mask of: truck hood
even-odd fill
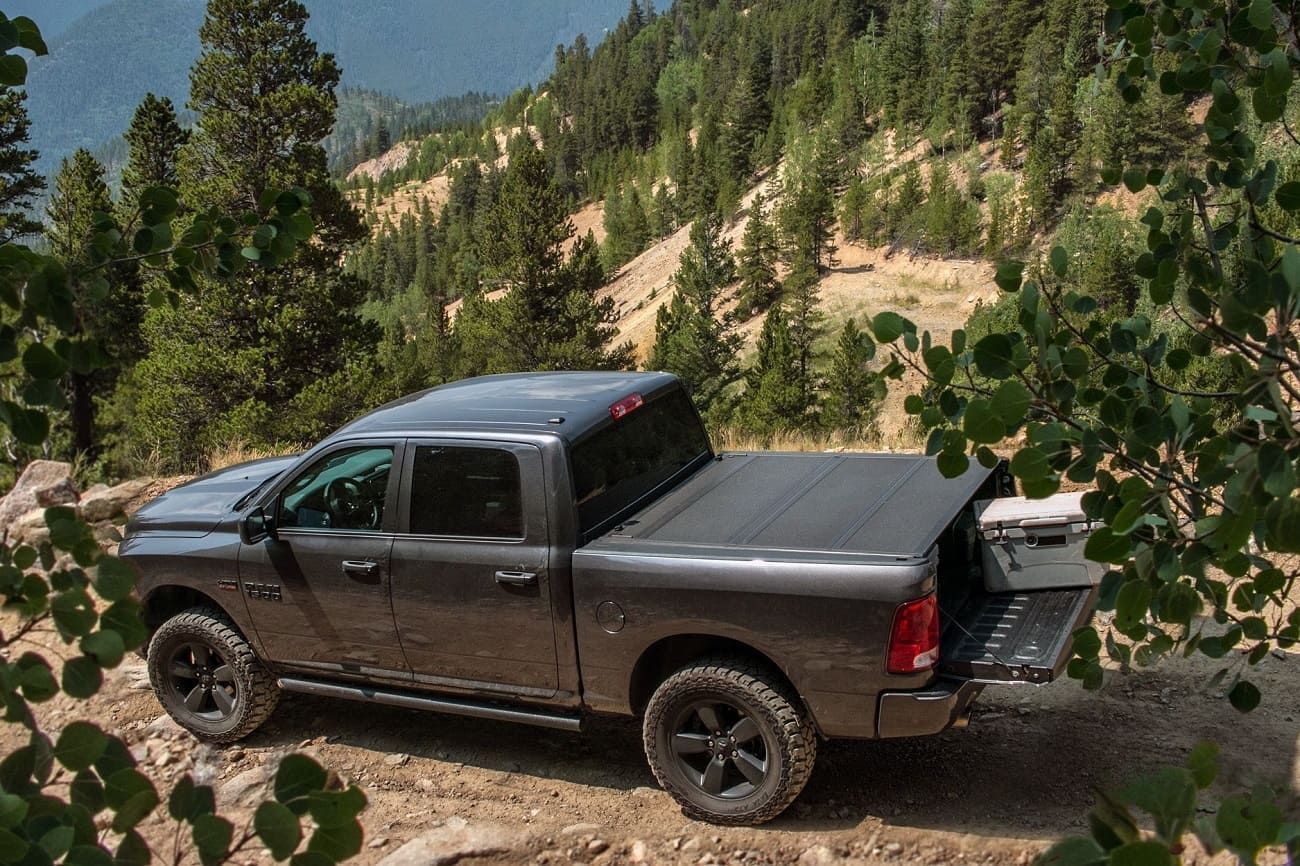
[[[603,547],[636,546],[639,550],[661,545],[732,549],[865,553],[905,557],[924,557],[945,529],[995,471],[973,464],[967,472],[955,479],[944,479],[932,457],[897,454],[812,453],[758,453],[725,453],[676,488],[594,544]]]
[[[297,459],[296,455],[257,460],[225,468],[197,478],[173,489],[154,500],[138,511],[128,524],[127,533],[162,531],[199,536],[209,534],[225,519],[233,517],[238,501],[257,487],[282,472]]]

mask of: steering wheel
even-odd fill
[[[325,487],[325,500],[336,526],[344,528],[363,529],[378,528],[380,517],[378,505],[364,496],[361,485],[355,480],[350,478],[334,478]]]

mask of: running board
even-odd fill
[[[518,723],[573,732],[581,731],[581,720],[576,717],[455,700],[425,697],[402,692],[287,677],[280,677],[279,684],[284,690],[297,693],[346,699],[449,714]]]

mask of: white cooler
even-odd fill
[[[1034,500],[1021,497],[1008,497],[974,502],[974,510],[981,541],[984,584],[988,592],[1001,592],[1076,587],[1098,584],[1106,566],[1088,561],[1083,554],[1084,545],[1094,526],[1084,513],[1081,502],[1084,492],[1072,492]]]

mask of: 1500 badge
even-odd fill
[[[247,594],[250,599],[256,599],[274,601],[282,601],[281,586],[277,584],[245,583],[245,587]]]

